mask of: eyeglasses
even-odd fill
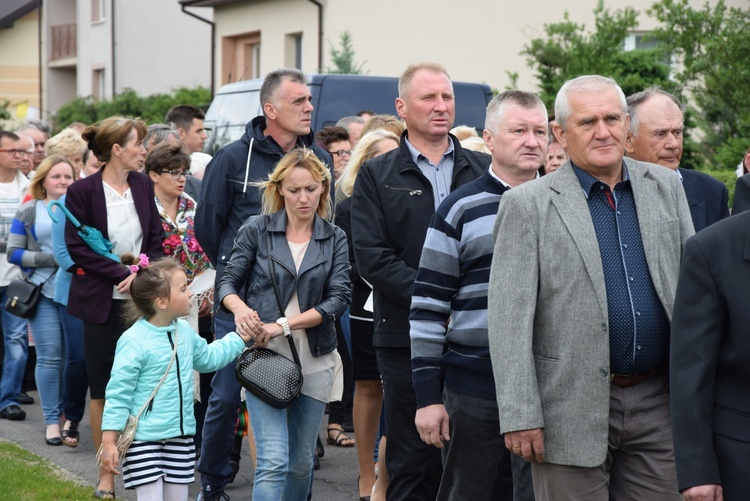
[[[12,156],[20,155],[19,156],[29,155],[33,153],[26,150],[20,149],[0,149],[0,152],[4,152],[8,153]]]
[[[164,170],[158,171],[163,174],[169,173],[173,180],[179,180],[183,176],[185,176],[186,180],[190,178],[192,174],[189,170],[177,169],[172,170]]]
[[[346,157],[350,157],[352,153],[352,150],[336,150],[338,151],[333,151],[330,153],[337,155],[342,158]]]

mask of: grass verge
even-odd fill
[[[91,499],[93,490],[89,487],[84,487],[70,480],[63,478],[47,460],[22,449],[10,442],[0,441],[0,501],[11,500],[29,501],[44,500],[78,500]]]

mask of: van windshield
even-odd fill
[[[206,143],[206,153],[213,155],[220,147],[240,139],[244,133],[248,121],[262,113],[259,97],[259,90],[224,94],[217,94],[206,115],[206,129],[211,128],[208,132],[209,137]]]

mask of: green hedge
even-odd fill
[[[155,94],[144,97],[138,96],[133,89],[125,89],[110,100],[100,100],[92,96],[77,98],[60,107],[54,117],[55,130],[59,131],[73,122],[82,122],[86,124],[92,124],[113,115],[140,117],[149,124],[163,122],[166,112],[174,105],[187,104],[196,106],[206,110],[211,100],[210,92],[206,87],[188,88],[182,88],[174,89],[171,94]]]
[[[729,206],[732,207],[736,180],[737,178],[736,174],[734,170],[720,169],[714,169],[710,170],[701,170],[701,171],[717,179],[726,185],[728,189],[729,193]]]

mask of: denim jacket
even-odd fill
[[[222,274],[216,295],[220,302],[229,294],[239,294],[244,288],[245,292],[244,302],[252,309],[256,311],[264,323],[272,323],[285,314],[280,312],[269,272],[269,254],[274,263],[274,269],[280,296],[285,310],[296,288],[301,313],[313,308],[321,314],[323,321],[320,326],[305,329],[312,355],[317,357],[333,351],[336,347],[335,318],[350,304],[350,287],[348,251],[346,237],[341,229],[317,216],[313,224],[313,233],[298,273],[296,269],[286,237],[287,215],[283,208],[271,216],[263,215],[250,217],[239,229],[229,261]],[[271,249],[269,253],[266,231],[270,233]]]

